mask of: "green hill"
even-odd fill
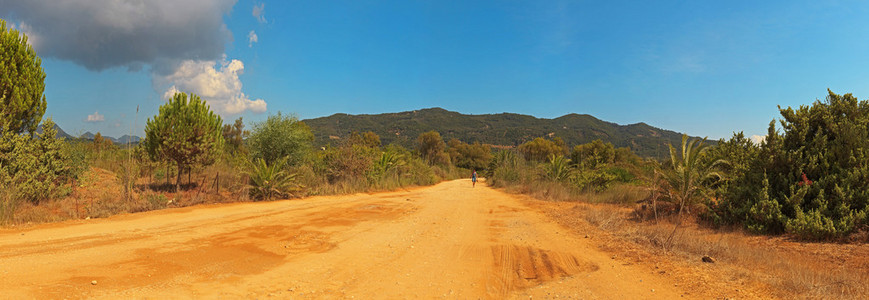
[[[413,147],[416,137],[421,133],[431,130],[437,131],[447,140],[454,138],[470,143],[477,141],[482,143],[505,147],[514,147],[538,137],[561,137],[570,147],[598,139],[612,143],[618,147],[629,147],[640,156],[649,157],[664,158],[668,156],[667,143],[678,145],[681,141],[681,134],[676,132],[653,127],[644,123],[621,125],[600,120],[590,115],[570,114],[553,119],[544,119],[526,115],[509,113],[476,115],[467,115],[438,108],[430,108],[413,111],[372,115],[351,115],[339,113],[326,117],[304,120],[311,128],[315,136],[315,144],[319,145],[332,144],[347,137],[353,131],[371,131],[380,135],[383,144],[395,143],[408,147]]]

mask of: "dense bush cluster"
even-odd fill
[[[416,153],[397,145],[382,146],[378,135],[371,132],[352,132],[349,137],[318,149],[313,149],[310,129],[303,123],[292,117],[283,117],[279,114],[262,123],[255,124],[247,144],[254,164],[249,168],[251,196],[255,199],[265,199],[298,195],[313,195],[327,193],[355,192],[373,189],[390,189],[410,185],[429,185],[444,179],[457,177],[458,170],[450,164],[444,141],[437,132],[429,132],[419,136],[419,146]],[[272,158],[272,162],[262,158]]]
[[[541,162],[548,160],[552,156],[568,155],[567,147],[562,139],[558,137],[550,140],[539,137],[531,141],[525,143],[519,146],[518,150],[526,160]]]
[[[26,134],[18,134],[8,131],[4,132],[0,138],[0,186],[5,192],[14,191],[14,198],[29,201],[34,203],[63,196],[70,192],[69,184],[80,174],[84,171],[83,158],[74,156],[70,149],[70,145],[61,138],[56,137],[57,132],[51,119],[47,119],[42,124],[42,131],[34,136]]]
[[[636,156],[627,148],[615,148],[612,144],[596,140],[590,143],[578,145],[567,155],[566,147],[559,138],[551,139],[537,138],[518,147],[518,151],[504,150],[497,152],[489,162],[485,174],[490,182],[496,186],[533,186],[542,184],[551,189],[553,184],[568,190],[573,194],[590,193],[598,193],[606,191],[616,184],[641,184],[640,178],[650,171],[653,163],[648,163]],[[548,155],[542,160],[543,155]]]
[[[718,189],[718,199],[710,201],[709,219],[721,224],[742,224],[750,230],[765,233],[791,233],[804,238],[819,239],[842,237],[867,226],[867,214],[869,210],[869,102],[859,100],[851,94],[838,95],[829,90],[826,99],[798,109],[781,109],[780,132],[771,121],[766,139],[757,146],[738,133],[728,141],[721,141],[714,154],[733,162],[728,181]]]
[[[481,170],[485,169],[489,161],[492,158],[491,147],[477,142],[470,144],[462,142],[456,139],[451,139],[447,144],[448,148],[447,151],[452,162],[452,163],[458,167],[474,170]]]

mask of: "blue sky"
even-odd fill
[[[551,118],[570,113],[591,114],[603,120],[624,124],[645,122],[653,126],[715,139],[728,137],[736,130],[750,135],[765,135],[769,121],[779,116],[776,106],[800,106],[825,97],[827,87],[838,93],[852,93],[861,99],[869,98],[869,13],[869,4],[859,1],[269,1],[227,0],[153,1],[137,6],[109,0],[17,1],[0,0],[0,16],[31,36],[46,73],[47,115],[70,133],[97,132],[116,137],[132,131],[141,136],[146,118],[154,115],[170,90],[192,91],[201,95],[229,122],[242,115],[248,125],[278,111],[296,114],[303,119],[330,115],[334,113],[369,114],[438,107],[470,114],[510,112]]]

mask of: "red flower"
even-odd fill
[[[807,185],[811,185],[812,183],[812,181],[807,179],[807,177],[805,173],[802,173],[801,178],[802,176],[802,181],[798,182],[799,187],[800,186]]]

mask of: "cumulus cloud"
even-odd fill
[[[266,23],[267,21],[265,18],[264,13],[265,15],[264,8],[265,3],[260,3],[259,5],[255,4],[252,11],[252,16],[256,18],[258,22],[262,23]]]
[[[751,140],[757,144],[759,144],[765,140],[766,139],[766,135],[761,136],[759,135],[752,135],[750,138]]]
[[[96,71],[114,67],[140,68],[144,65],[159,63],[172,63],[192,59],[198,60],[219,59],[224,52],[224,44],[233,38],[223,21],[223,16],[230,11],[236,0],[159,0],[137,1],[97,0],[30,0],[26,1],[12,0],[0,0],[0,17],[16,19],[19,28],[27,34],[31,43],[41,56],[70,61]],[[171,69],[171,65],[159,69]]]
[[[177,92],[195,93],[208,103],[212,109],[221,114],[236,114],[248,110],[255,112],[264,112],[267,108],[266,102],[261,99],[252,100],[242,92],[242,84],[238,76],[243,73],[244,65],[242,61],[223,58],[219,61],[203,60],[191,60],[183,61],[174,73],[163,76],[154,76],[154,82],[155,88],[166,87],[163,97],[168,100]]]
[[[254,30],[251,30],[248,35],[249,41],[249,47],[252,47],[252,44],[258,42],[258,37]]]
[[[98,111],[95,111],[95,113],[87,116],[86,122],[101,122],[105,120],[105,116],[101,114],[98,113]]]

